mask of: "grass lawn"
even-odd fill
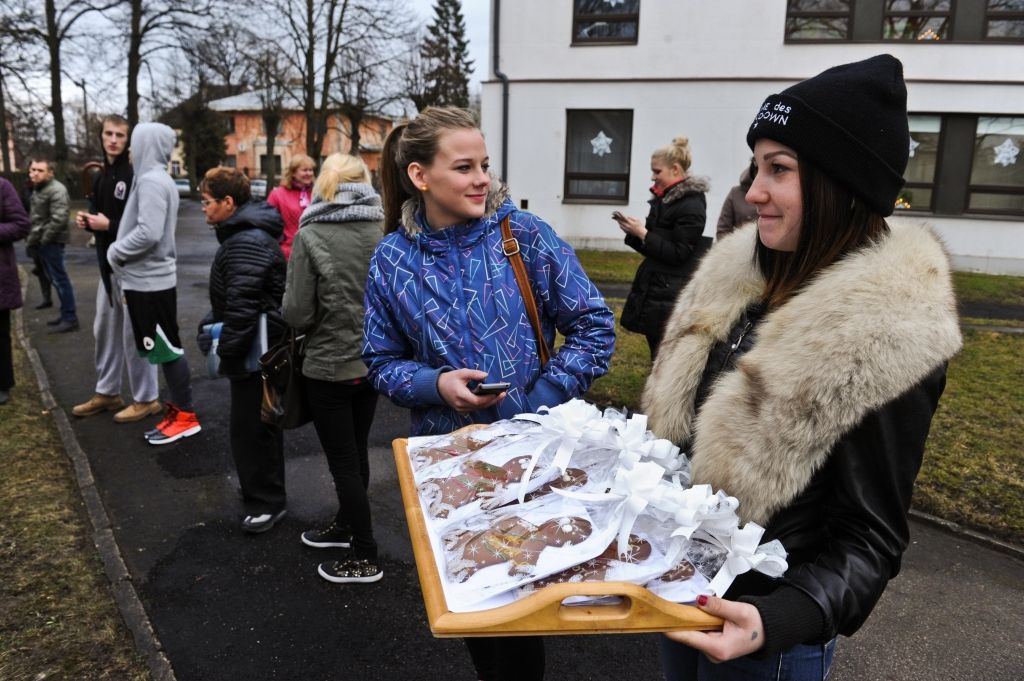
[[[917,482],[914,501],[916,508],[1019,545],[1024,545],[1024,450],[1019,443],[1024,424],[1024,336],[981,329],[964,331],[965,349],[951,361],[946,389],[932,426],[923,467]],[[585,398],[597,405],[639,408],[642,390],[650,368],[649,354],[644,337],[617,327],[617,347],[608,374],[596,381]],[[1024,277],[1008,277],[956,272],[954,281],[959,295],[980,302],[1011,304],[1024,303]],[[621,252],[579,251],[581,262],[596,282],[629,282],[640,259],[636,254]],[[1024,321],[976,319],[963,319],[964,323],[985,326],[1023,327]],[[623,303],[622,299],[607,299],[618,320]]]
[[[83,508],[70,465],[50,415],[41,404],[33,373],[19,344],[14,342],[16,382],[11,401],[0,408],[0,501],[4,510],[0,517],[0,632],[0,679],[7,681],[36,681],[44,679],[150,679],[144,660],[138,655],[113,600],[104,572],[91,538],[91,528]]]

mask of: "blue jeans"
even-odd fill
[[[65,321],[77,321],[76,309],[73,288],[69,277],[65,269],[64,258],[65,245],[57,243],[39,245],[39,254],[47,274],[58,294],[60,301],[60,318]]]
[[[824,645],[798,645],[763,659],[755,659],[747,656],[719,664],[712,663],[703,653],[662,636],[660,640],[662,664],[666,681],[824,681],[830,675],[835,649],[835,638]]]

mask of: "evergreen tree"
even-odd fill
[[[460,0],[436,0],[434,7],[434,18],[427,30],[427,34],[420,48],[423,72],[423,91],[413,100],[419,110],[432,105],[440,106],[449,105],[463,107],[469,106],[469,76],[474,62],[468,58],[468,44]]]

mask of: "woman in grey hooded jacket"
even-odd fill
[[[313,548],[353,547],[355,559],[321,563],[317,572],[327,580],[340,583],[377,581],[383,576],[377,561],[377,546],[373,536],[370,508],[366,492],[369,482],[368,437],[375,410],[377,394],[366,379],[367,369],[361,359],[364,290],[370,259],[383,234],[383,214],[380,198],[370,185],[369,172],[360,158],[336,153],[326,159],[313,191],[313,202],[304,212],[292,246],[282,310],[288,324],[305,335],[304,382],[315,427],[328,462],[338,499],[338,511],[329,527],[303,532],[302,541]]]

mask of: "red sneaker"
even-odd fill
[[[149,443],[153,445],[169,444],[183,438],[189,437],[201,431],[201,426],[195,413],[182,410],[172,403],[168,402],[165,417],[154,429],[146,432],[144,436]]]

